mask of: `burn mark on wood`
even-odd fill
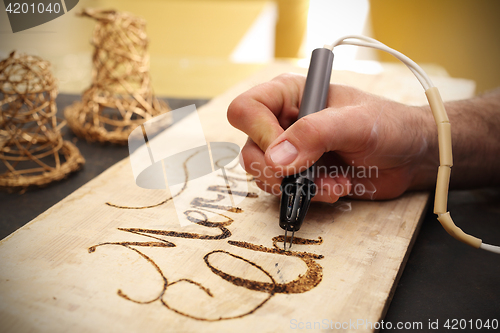
[[[160,202],[155,204],[144,206],[127,206],[119,205],[108,202],[106,202],[106,205],[116,208],[125,209],[145,209],[157,207],[162,205],[168,202],[177,196],[184,192],[187,187],[188,182],[189,178],[189,174],[187,165],[190,160],[199,153],[199,150],[188,157],[183,163],[183,168],[185,177],[184,184],[180,191],[176,194],[173,196],[171,196]]]
[[[305,238],[295,237],[294,236],[292,244],[307,245],[319,245],[323,243],[323,239],[320,237],[318,237],[318,240],[304,239]],[[280,249],[277,244],[279,242],[284,242],[284,235],[280,235],[272,238],[273,244],[273,245],[276,249]],[[288,243],[290,243],[291,236],[287,236],[286,241]],[[283,246],[280,247],[283,248]]]
[[[253,192],[237,191],[232,190],[229,186],[217,185],[213,185],[215,186],[209,186],[206,190],[230,194],[244,197],[257,198],[258,196],[257,194]]]
[[[145,301],[134,300],[121,290],[116,293],[122,298],[138,304],[148,304],[158,301],[168,309],[180,315],[193,319],[203,321],[218,321],[241,318],[250,315],[259,309],[274,296],[280,293],[285,294],[304,293],[314,288],[321,282],[323,275],[321,266],[315,261],[322,259],[323,255],[306,252],[294,251],[284,251],[277,244],[285,241],[283,234],[272,238],[272,248],[241,241],[228,240],[229,245],[253,251],[295,257],[303,261],[307,268],[306,273],[298,275],[296,279],[285,283],[277,283],[271,274],[255,262],[227,251],[218,249],[207,253],[203,258],[204,262],[213,274],[234,285],[248,290],[268,294],[265,298],[246,312],[231,316],[220,316],[216,318],[209,318],[186,313],[169,304],[165,293],[169,287],[179,283],[187,283],[196,286],[212,298],[217,297],[209,289],[200,283],[190,279],[180,279],[170,283],[162,270],[153,259],[138,249],[140,247],[146,247],[165,248],[176,247],[175,243],[166,240],[161,237],[172,237],[197,240],[214,241],[226,239],[232,236],[231,231],[227,228],[234,220],[226,215],[211,211],[214,209],[238,213],[244,212],[241,208],[222,205],[218,205],[225,197],[219,193],[215,199],[209,199],[197,197],[190,202],[193,208],[184,212],[187,219],[191,222],[203,227],[220,229],[220,233],[216,235],[210,235],[201,233],[185,232],[139,228],[118,228],[118,230],[146,237],[154,240],[142,242],[138,241],[110,242],[101,243],[88,248],[88,253],[94,253],[98,247],[108,245],[121,246],[136,253],[149,263],[162,278],[163,286],[157,296],[152,299]],[[224,254],[247,263],[263,273],[270,280],[267,282],[254,280],[234,275],[217,268],[210,260],[211,256],[217,253]],[[226,186],[217,185],[209,186],[207,190],[252,198],[256,198],[258,194],[250,192],[235,191],[228,186],[230,181],[234,184],[239,181],[246,182],[252,179],[238,177],[226,176]],[[317,240],[295,237],[292,243],[300,245],[320,245],[323,241],[320,236]],[[138,207],[129,207],[106,203],[110,206],[123,209],[143,209],[160,206],[174,198],[170,197],[154,205]],[[186,175],[186,181],[181,191],[174,196],[180,195],[187,187],[188,180],[187,167],[188,160],[193,157],[195,153],[184,162],[184,168]],[[209,212],[223,219],[220,221],[210,220],[205,212]]]
[[[223,210],[235,213],[241,213],[243,212],[242,208],[229,206],[221,205],[214,204],[214,203],[219,202],[225,198],[223,195],[217,194],[217,198],[215,199],[208,199],[197,197],[192,200],[191,203],[192,206],[197,207],[209,208],[214,209]]]
[[[234,221],[225,215],[226,220],[221,222],[214,222],[192,217],[194,223],[207,227],[221,229],[222,233],[215,236],[192,233],[185,233],[173,231],[143,229],[135,228],[119,228],[119,230],[159,240],[148,242],[112,242],[102,243],[88,248],[89,253],[95,252],[98,246],[109,245],[115,245],[122,246],[137,253],[154,267],[163,280],[163,288],[155,298],[147,301],[139,301],[131,298],[121,290],[116,291],[118,295],[127,300],[140,304],[149,304],[159,300],[163,306],[176,313],[194,319],[204,321],[217,321],[240,318],[244,317],[253,313],[263,306],[266,302],[276,294],[281,293],[285,294],[304,293],[316,287],[322,280],[322,267],[315,260],[322,259],[324,256],[306,252],[286,251],[279,248],[276,243],[283,240],[282,236],[273,237],[273,248],[267,247],[246,242],[227,240],[230,245],[254,251],[296,257],[301,259],[306,265],[307,269],[305,273],[300,275],[295,279],[286,283],[277,283],[270,273],[253,261],[224,250],[215,250],[206,254],[203,259],[208,268],[216,275],[236,286],[245,288],[253,291],[267,293],[268,297],[248,311],[239,315],[226,317],[222,316],[215,319],[192,315],[179,310],[171,306],[165,298],[165,293],[169,286],[182,282],[193,284],[202,290],[210,297],[215,297],[210,290],[198,282],[188,279],[181,279],[169,283],[166,277],[154,260],[134,247],[175,247],[175,244],[153,235],[157,235],[189,239],[212,240],[218,240],[230,237],[232,233],[224,226],[230,224]],[[223,253],[237,259],[245,262],[259,270],[268,277],[270,282],[257,281],[236,276],[228,273],[214,266],[210,261],[210,257],[216,253]],[[303,244],[316,245],[321,244],[322,240],[314,240],[299,238],[295,244]],[[203,212],[196,211],[200,216],[204,216]]]

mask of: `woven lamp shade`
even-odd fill
[[[57,91],[56,82],[50,70],[50,63],[38,57],[12,52],[8,58],[0,62],[0,99],[1,103],[0,124],[0,188],[13,189],[24,189],[33,185],[44,186],[51,182],[62,179],[72,172],[81,168],[85,161],[77,147],[70,142],[63,140],[60,130],[65,122],[58,122],[56,115],[56,101]]]
[[[145,21],[133,15],[112,10],[85,9],[78,15],[91,18],[97,21],[92,40],[94,48],[93,58],[92,81],[91,85],[83,94],[81,100],[66,108],[64,114],[69,126],[77,136],[84,138],[90,142],[126,144],[131,131],[144,122],[158,115],[171,110],[166,103],[156,98],[152,89],[149,72],[149,56],[147,52],[148,41],[145,29]]]

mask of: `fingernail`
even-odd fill
[[[298,155],[297,149],[289,142],[285,140],[271,149],[269,155],[272,161],[277,165],[287,165],[294,161]]]

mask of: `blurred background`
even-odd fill
[[[500,67],[497,62],[500,57],[500,2],[485,0],[416,0],[408,1],[386,0],[188,0],[80,0],[77,6],[63,16],[39,26],[13,34],[5,10],[0,12],[0,58],[5,58],[13,49],[40,56],[53,63],[53,70],[59,81],[60,92],[79,93],[90,84],[91,56],[92,48],[89,42],[95,22],[90,19],[75,16],[84,7],[115,9],[133,13],[147,20],[152,81],[156,92],[162,96],[209,98],[215,96],[272,61],[285,59],[305,66],[312,50],[347,34],[363,34],[374,37],[405,54],[428,69],[455,77],[471,79],[477,82],[477,92],[482,92],[500,85]],[[370,50],[344,46],[335,51],[337,69],[377,68],[377,62],[396,62],[391,56]]]

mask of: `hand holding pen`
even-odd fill
[[[388,199],[397,197],[409,189],[433,189],[437,162],[426,157],[438,153],[432,149],[434,123],[431,115],[421,107],[409,106],[372,95],[351,87],[331,84],[326,109],[296,121],[306,79],[303,75],[284,74],[270,81],[252,88],[235,99],[228,108],[228,118],[231,124],[246,133],[249,138],[242,151],[245,170],[255,177],[260,188],[277,196],[281,195],[280,187],[284,176],[294,174],[299,170],[310,167],[320,159],[321,164],[339,173],[321,174],[314,180],[319,190],[312,200],[332,203],[349,194],[352,198],[369,199]],[[378,174],[366,175],[339,172],[348,168],[362,168],[377,167]],[[367,191],[353,191],[356,184],[362,185]],[[428,129],[428,136],[421,133],[422,127]]]
[[[408,190],[433,190],[436,183],[436,171],[439,164],[438,159],[436,126],[428,106],[409,106],[366,93],[358,89],[340,85],[330,84],[326,109],[297,120],[298,113],[306,78],[300,75],[286,74],[253,88],[237,97],[228,108],[228,119],[232,125],[250,136],[242,151],[245,170],[255,177],[260,188],[277,196],[281,196],[281,184],[284,177],[317,163],[334,172],[319,173],[315,179],[317,193],[312,200],[333,203],[343,196],[364,199],[389,199],[397,197]],[[497,111],[492,107],[500,103],[500,91],[496,90],[469,100],[445,103],[450,119],[454,125],[453,135],[455,164],[450,187],[471,188],[482,186],[500,184],[496,173],[491,173],[499,167],[494,148],[484,143],[492,141],[488,132],[474,130],[480,127],[500,126],[490,115]],[[363,172],[341,172],[348,170],[363,171],[369,168],[376,171],[371,173]]]

